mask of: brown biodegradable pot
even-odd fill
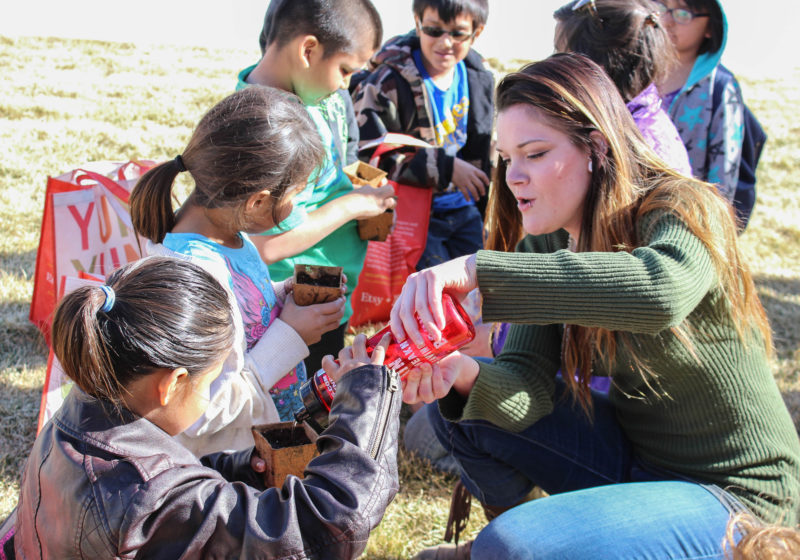
[[[357,221],[359,237],[363,240],[376,241],[385,241],[392,228],[394,220],[393,211],[390,209],[382,214]],[[343,170],[355,186],[361,186],[368,185],[374,187],[378,187],[380,183],[387,174],[386,172],[378,168],[360,161],[358,161],[343,168]]]
[[[304,306],[332,301],[341,296],[342,276],[342,267],[337,267],[316,265],[296,264],[294,268],[294,278],[293,297],[297,305]]]
[[[389,209],[381,214],[362,220],[358,220],[357,224],[359,237],[363,240],[372,241],[385,241],[392,229],[394,221],[394,213],[393,209]]]
[[[318,454],[315,442],[318,435],[304,423],[300,424],[293,422],[280,422],[256,426],[251,428],[255,444],[256,454],[266,462],[267,466],[263,476],[266,487],[281,487],[286,477],[291,474],[299,477],[303,477],[304,470],[309,461]]]
[[[378,187],[383,178],[387,176],[386,172],[378,168],[358,160],[357,162],[344,167],[343,170],[355,186],[369,185],[373,187]]]

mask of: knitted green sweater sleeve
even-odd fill
[[[715,285],[716,275],[706,248],[676,217],[665,214],[648,228],[650,234],[644,245],[629,252],[597,252],[575,253],[565,250],[542,254],[531,252],[537,240],[529,238],[523,241],[516,253],[480,251],[477,260],[478,282],[483,298],[483,315],[486,320],[497,320],[516,323],[549,324],[564,323],[638,333],[654,334],[681,323]]]
[[[657,468],[727,490],[764,521],[794,525],[798,518],[800,498],[800,446],[797,433],[769,368],[765,345],[756,331],[750,340],[740,338],[731,318],[707,249],[677,218],[666,214],[650,217],[640,233],[641,245],[630,252],[602,253],[574,253],[567,251],[563,233],[526,238],[514,254],[480,251],[477,260],[478,284],[482,293],[484,319],[513,322],[502,352],[492,364],[482,364],[475,384],[466,401],[454,392],[439,401],[441,414],[449,420],[482,419],[510,431],[522,431],[553,410],[554,378],[560,364],[563,324],[599,326],[624,334],[631,346],[618,345],[613,364],[594,363],[594,374],[612,376],[614,381],[608,396],[621,426],[639,458]],[[668,328],[680,324],[692,335],[690,349]],[[648,369],[643,372],[629,352],[633,347]]]

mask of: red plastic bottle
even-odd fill
[[[459,303],[448,294],[444,293],[441,298],[445,317],[445,324],[440,341],[436,342],[430,338],[417,317],[418,323],[425,338],[424,346],[419,348],[409,338],[399,344],[392,335],[383,364],[394,370],[402,380],[413,369],[424,363],[433,364],[474,339],[475,335],[474,327],[469,317]],[[295,413],[295,417],[298,422],[306,422],[319,433],[328,425],[328,416],[335,393],[336,384],[321,368],[314,376],[301,386],[301,396],[305,407]],[[370,355],[386,333],[391,333],[388,325],[367,340],[367,351]]]

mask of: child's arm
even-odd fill
[[[120,547],[137,552],[138,557],[150,558],[164,556],[166,542],[174,556],[201,556],[211,551],[222,557],[281,557],[357,558],[364,550],[369,533],[380,521],[387,506],[397,492],[397,450],[401,393],[396,375],[385,367],[367,364],[348,373],[339,381],[332,411],[335,419],[318,440],[319,455],[308,464],[304,479],[288,476],[281,489],[272,488],[263,491],[238,482],[225,482],[219,475],[200,465],[180,465],[155,478],[143,488],[125,511],[120,524],[128,529],[119,536]]]
[[[201,464],[218,472],[229,482],[243,482],[256,488],[264,489],[263,466],[263,460],[258,461],[259,459],[252,446],[246,449],[231,453],[222,452],[209,454],[200,458]],[[257,472],[254,467],[256,462],[260,463],[262,467],[260,471]]]
[[[202,417],[180,435],[197,441],[187,445],[201,453],[207,448],[204,438],[219,438],[228,432],[232,434],[239,430],[246,430],[249,435],[249,428],[256,423],[267,421],[278,421],[278,414],[269,391],[274,385],[308,355],[308,347],[295,329],[277,317],[250,351],[245,351],[240,328],[237,334],[237,346],[225,362],[219,377],[213,382],[211,400]],[[236,448],[241,442],[228,441],[222,448]]]
[[[385,211],[396,206],[396,199],[393,189],[389,184],[378,188],[367,186],[353,189],[351,192],[333,200],[308,213],[303,221],[297,227],[275,235],[258,235],[250,237],[263,259],[268,264],[294,256],[308,249],[350,221],[379,215]]]
[[[206,411],[201,418],[180,435],[194,441],[185,444],[195,450],[204,450],[209,442],[206,438],[221,437],[221,432],[238,429],[249,430],[255,419],[274,418],[277,422],[278,415],[269,392],[271,388],[309,354],[308,348],[301,335],[291,326],[279,318],[274,319],[250,350],[246,350],[241,312],[230,285],[230,273],[224,261],[214,252],[204,249],[201,243],[186,249],[187,253],[178,253],[161,245],[148,242],[145,248],[146,254],[167,256],[188,260],[202,267],[218,280],[228,294],[234,318],[236,332],[234,345],[224,363],[219,378],[213,382],[211,399]],[[235,448],[238,442],[228,441],[221,448]]]

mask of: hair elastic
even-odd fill
[[[115,301],[115,292],[110,286],[104,285],[100,287],[105,295],[105,300],[99,311],[107,313],[113,308]]]
[[[183,172],[187,171],[187,169],[184,163],[181,155],[177,155],[174,159],[174,160],[178,167],[179,171],[179,172]]]

